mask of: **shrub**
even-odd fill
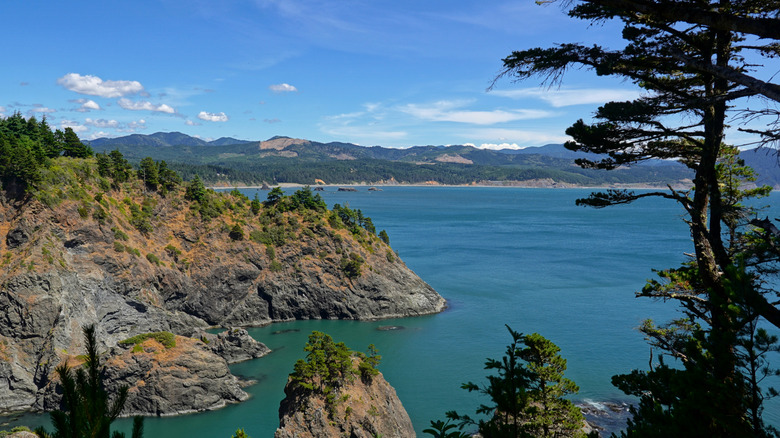
[[[164,248],[169,257],[173,258],[177,262],[179,257],[182,253],[183,252],[171,244],[169,244]]]
[[[155,255],[151,253],[148,253],[146,256],[147,260],[151,263],[155,264],[159,266],[161,263],[160,259]]]
[[[121,252],[125,251],[125,246],[120,242],[115,240],[113,243],[114,251],[117,252]]]
[[[173,348],[176,346],[175,335],[169,332],[154,332],[150,333],[143,333],[118,342],[121,345],[136,345],[142,343],[148,339],[154,339],[166,348]]]
[[[244,232],[240,225],[239,224],[235,224],[232,228],[229,233],[229,237],[233,240],[236,241],[240,241],[244,239]]]
[[[341,269],[348,278],[353,279],[358,277],[362,274],[361,269],[362,265],[364,262],[363,258],[354,252],[350,253],[349,257],[342,257],[340,264]]]
[[[114,238],[118,240],[126,241],[129,240],[129,236],[124,232],[120,229],[116,227],[114,227],[111,229],[114,234]]]

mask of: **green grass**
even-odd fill
[[[167,348],[173,348],[176,346],[175,335],[169,332],[155,332],[149,333],[140,334],[130,338],[118,342],[121,345],[136,345],[142,343],[146,340],[151,338],[157,341]]]

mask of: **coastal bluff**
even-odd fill
[[[41,188],[19,200],[0,196],[0,411],[55,408],[54,369],[61,363],[77,364],[82,351],[81,327],[94,323],[105,359],[108,381],[130,386],[137,399],[129,403],[134,414],[166,415],[210,409],[246,398],[242,385],[227,369],[227,363],[258,357],[269,350],[252,339],[240,328],[296,319],[343,319],[364,320],[432,314],[444,309],[446,301],[412,271],[373,233],[345,224],[328,209],[302,207],[286,196],[258,207],[241,194],[208,192],[196,201],[188,199],[182,186],[162,195],[145,187],[140,179],[109,185],[97,175],[89,161],[72,159],[55,169],[62,185]],[[148,340],[129,346],[120,343],[138,335],[161,332],[175,334],[176,346],[168,349]],[[183,395],[187,387],[218,396],[204,401],[197,391]],[[235,328],[217,336],[203,331],[212,327]]]

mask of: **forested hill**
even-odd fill
[[[240,142],[221,139],[211,143],[179,133],[157,133],[149,136],[135,135],[113,139],[101,139],[90,142],[91,147],[97,152],[118,150],[131,162],[137,163],[145,157],[164,160],[187,180],[197,175],[209,184],[228,184],[293,183],[314,184],[317,179],[330,184],[366,183],[426,183],[453,184],[535,182],[543,185],[590,186],[629,184],[648,185],[662,185],[679,183],[689,178],[690,172],[682,166],[671,162],[658,162],[610,172],[581,169],[572,162],[583,155],[566,150],[562,145],[549,145],[519,150],[496,151],[461,145],[451,146],[416,146],[404,149],[388,148],[377,146],[367,147],[341,142],[324,143],[287,137],[274,137],[265,141]]]

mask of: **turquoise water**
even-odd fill
[[[596,210],[574,206],[574,199],[588,195],[588,190],[565,189],[389,187],[380,192],[335,192],[332,187],[322,194],[328,204],[345,203],[371,217],[378,230],[387,229],[392,246],[409,266],[449,301],[449,310],[434,316],[372,322],[336,321],[298,321],[249,330],[252,335],[275,351],[266,357],[232,366],[234,373],[259,382],[246,390],[253,396],[249,401],[213,412],[169,418],[147,418],[147,437],[229,437],[240,426],[255,438],[272,436],[278,424],[277,411],[287,377],[311,330],[322,330],[354,349],[364,350],[369,343],[375,343],[383,357],[380,369],[395,388],[419,433],[434,419],[440,419],[448,409],[471,414],[481,400],[459,387],[465,381],[482,382],[485,357],[500,357],[509,339],[504,323],[521,332],[539,332],[560,346],[568,362],[567,376],[581,386],[576,400],[608,401],[626,399],[609,383],[612,375],[648,366],[649,348],[635,328],[647,317],[665,320],[677,315],[674,305],[633,298],[653,268],[672,267],[684,260],[683,253],[693,251],[679,208],[669,201],[649,199],[632,205]],[[777,425],[780,408],[771,404],[766,416]],[[401,325],[403,330],[379,331],[378,326]],[[41,416],[27,416],[17,421],[38,422]],[[244,191],[252,198],[255,189]]]

